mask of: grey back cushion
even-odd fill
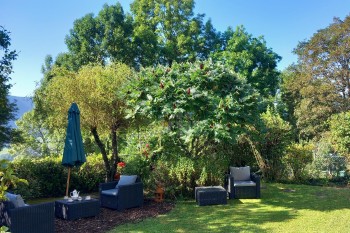
[[[120,178],[119,182],[117,183],[116,188],[117,188],[122,185],[127,185],[134,184],[137,178],[137,175],[121,175]]]
[[[248,166],[244,167],[230,167],[230,175],[234,177],[234,181],[249,181],[250,179],[250,167]]]
[[[13,204],[15,208],[20,207],[26,206],[25,205],[23,198],[22,199],[21,195],[18,195],[10,193],[6,193],[5,195],[9,201]]]

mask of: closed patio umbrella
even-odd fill
[[[67,129],[64,149],[62,161],[62,165],[68,167],[68,172],[66,192],[66,196],[68,196],[71,169],[72,167],[79,166],[86,162],[86,159],[84,151],[81,133],[80,126],[80,112],[78,107],[76,103],[72,103],[72,104],[68,112],[68,124]]]

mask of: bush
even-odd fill
[[[24,158],[13,161],[12,164],[14,170],[17,176],[28,180],[29,185],[19,184],[14,191],[22,195],[24,198],[29,199],[47,197],[56,197],[65,195],[67,177],[68,173],[67,174],[68,169],[61,165],[61,157],[49,157],[40,159],[28,158]],[[87,162],[79,168],[72,168],[70,182],[70,190],[76,189],[82,192],[80,193],[94,192],[98,191],[98,184],[103,181],[105,172],[103,163],[100,155],[87,157]]]
[[[311,163],[313,158],[313,146],[314,145],[310,144],[292,143],[294,144],[289,145],[286,150],[285,160],[291,169],[296,180],[301,180],[306,177],[304,175],[304,170],[308,163]]]

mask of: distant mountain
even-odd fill
[[[22,97],[12,96],[8,96],[9,101],[12,103],[16,103],[18,109],[15,113],[15,120],[8,123],[12,128],[16,128],[17,127],[15,123],[15,121],[21,118],[24,113],[32,110],[34,106],[32,99],[28,97]]]

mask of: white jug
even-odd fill
[[[79,192],[78,191],[74,189],[73,192],[70,193],[70,196],[76,198],[79,196]]]

